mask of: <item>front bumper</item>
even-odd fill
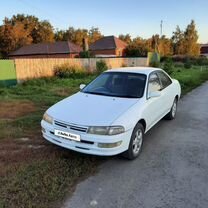
[[[42,130],[43,137],[47,140],[59,146],[72,150],[83,153],[95,155],[106,156],[110,156],[119,154],[127,150],[129,145],[129,143],[133,129],[118,135],[109,136],[101,135],[96,135],[75,131],[70,130],[70,133],[79,134],[81,138],[80,142],[67,139],[54,135],[54,130],[56,129],[64,131],[66,131],[66,129],[62,129],[61,127],[58,128],[42,120],[41,125],[44,130],[43,132]],[[121,144],[119,146],[111,148],[104,148],[98,147],[98,143],[108,143],[106,144],[120,142],[121,140]]]

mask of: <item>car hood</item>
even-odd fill
[[[122,98],[106,96],[88,94],[79,92],[59,102],[48,109],[47,113],[51,116],[56,120],[69,123],[81,125],[86,126],[107,126],[111,125],[113,121],[117,119],[120,115],[126,111],[133,105],[138,102],[138,99],[130,98]]]

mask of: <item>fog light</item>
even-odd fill
[[[42,129],[42,132],[45,133],[46,133],[46,131],[43,127]]]
[[[115,143],[98,143],[98,147],[103,148],[113,148],[121,145],[122,141],[119,141]]]

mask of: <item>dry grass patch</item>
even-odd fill
[[[56,95],[64,97],[68,97],[69,96],[77,91],[77,88],[56,88],[58,89],[54,89],[50,91],[52,92]]]
[[[27,101],[0,101],[0,120],[15,119],[19,117],[23,116],[29,113],[34,112],[36,111],[36,107],[33,102]]]

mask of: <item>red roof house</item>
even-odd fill
[[[200,47],[200,55],[208,57],[208,44],[201,44]]]
[[[109,56],[116,57],[125,56],[125,50],[127,46],[127,44],[121,40],[114,36],[106,36],[98,40],[91,44],[89,48],[90,50],[95,56],[100,57],[105,57]]]
[[[74,58],[75,56],[79,56],[79,54],[82,50],[83,49],[79,46],[69,41],[58,41],[60,42],[47,43],[43,43],[33,44],[21,47],[21,48],[9,54],[9,57],[12,58]]]

